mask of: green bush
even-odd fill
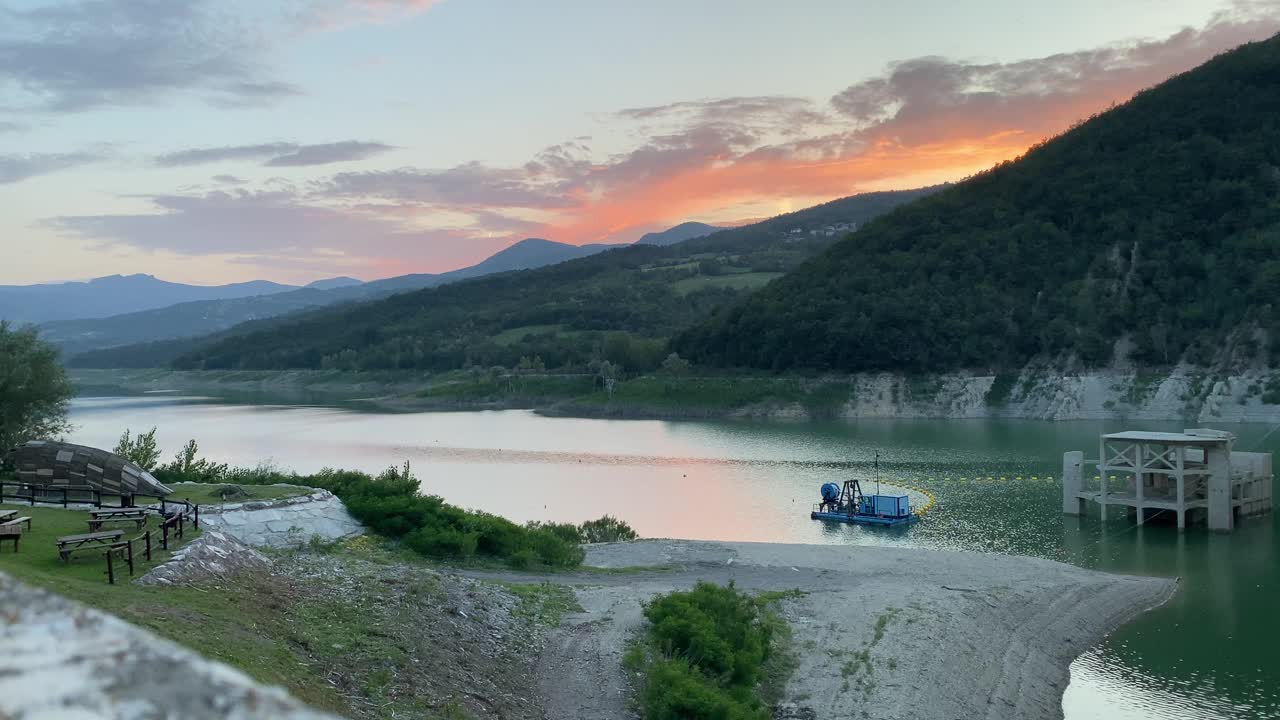
[[[639,536],[625,521],[606,515],[599,519],[585,522],[577,528],[581,543],[589,544],[628,541],[636,540]]]
[[[779,621],[764,608],[765,601],[740,592],[731,584],[726,587],[704,582],[689,591],[673,592],[652,600],[643,610],[649,624],[644,638],[628,653],[627,664],[643,676],[639,697],[644,720],[764,720],[769,715],[756,690],[770,656]]]
[[[639,698],[644,711],[644,720],[766,720],[769,716],[767,710],[749,696],[745,699],[707,682],[698,669],[680,659],[662,659],[652,662],[647,671],[647,678]]]

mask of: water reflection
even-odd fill
[[[374,472],[409,459],[428,491],[457,504],[524,520],[578,521],[608,513],[623,517],[647,537],[903,546],[1032,555],[1115,572],[1182,577],[1182,589],[1168,605],[1126,627],[1076,662],[1064,706],[1068,718],[1280,717],[1280,668],[1272,645],[1280,636],[1280,622],[1270,604],[1280,591],[1280,540],[1276,515],[1243,521],[1232,535],[1212,535],[1199,529],[1179,534],[1172,524],[1156,521],[1139,527],[1120,513],[1107,520],[1062,516],[1058,474],[1062,451],[1095,447],[1098,433],[1121,428],[1118,423],[880,421],[851,423],[689,422],[619,421],[545,418],[521,411],[463,413],[365,414],[324,407],[218,405],[183,397],[78,400],[73,406],[74,441],[110,447],[123,430],[157,427],[160,444],[170,453],[194,436],[206,453],[222,462],[250,466],[266,459],[305,473],[331,465]],[[925,486],[938,498],[933,512],[911,528],[880,529],[809,521],[808,512],[820,483],[848,478]],[[1269,428],[1233,425],[1240,449],[1280,451],[1280,432],[1257,445]],[[1141,423],[1146,430],[1181,429],[1174,423]]]

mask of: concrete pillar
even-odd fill
[[[1100,492],[1099,496],[1100,514],[1101,519],[1105,522],[1107,515],[1108,476],[1107,478],[1109,460],[1107,456],[1107,451],[1105,439],[1100,439],[1099,471],[1100,483]]]
[[[1186,526],[1186,506],[1185,467],[1186,446],[1180,445],[1175,449],[1176,473],[1176,499],[1177,507],[1175,511],[1177,515],[1177,526],[1179,530],[1184,530]]]
[[[1083,488],[1083,473],[1084,453],[1080,451],[1070,451],[1063,454],[1062,478],[1063,485],[1062,496],[1064,514],[1075,515],[1083,515],[1083,501],[1078,497]]]
[[[1228,444],[1215,444],[1206,446],[1205,453],[1209,472],[1207,492],[1208,496],[1208,525],[1211,530],[1225,532],[1233,531],[1234,519],[1231,492],[1231,476]]]

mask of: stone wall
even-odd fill
[[[0,572],[0,648],[0,717],[10,720],[44,720],[52,718],[94,718],[128,720],[183,718],[187,720],[337,720],[333,716],[306,708],[281,689],[259,685],[239,671],[205,659],[188,650],[119,619],[48,592],[26,586]]]
[[[317,537],[324,541],[331,541],[362,534],[364,527],[351,516],[341,501],[330,492],[323,490],[316,490],[309,495],[270,501],[253,501],[215,506],[200,506],[200,518],[202,527],[222,532],[250,546],[277,548],[297,547]]]

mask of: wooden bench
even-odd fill
[[[57,539],[58,552],[60,557],[64,562],[68,562],[72,553],[84,549],[92,549],[104,546],[111,546],[120,540],[124,534],[123,530],[117,529],[107,531],[61,537]]]
[[[24,517],[19,517],[0,521],[0,526],[20,526],[25,523],[27,531],[31,530],[32,524],[32,517],[22,516]]]
[[[22,529],[20,525],[14,524],[12,525],[6,524],[0,526],[0,541],[8,540],[12,542],[14,552],[18,553],[20,539],[22,535]]]
[[[9,520],[16,516],[18,512],[17,510],[0,510],[0,522],[4,522]]]

